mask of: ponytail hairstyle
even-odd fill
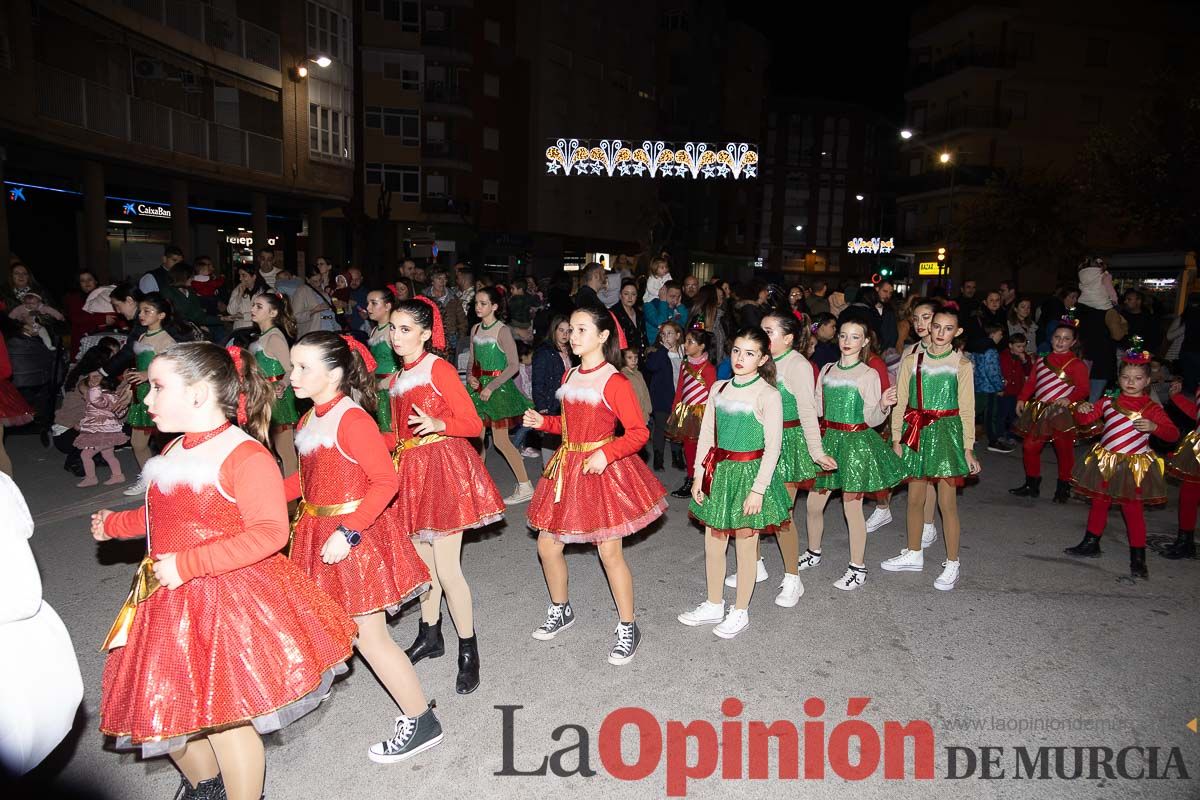
[[[710,332],[702,328],[692,327],[687,330],[684,337],[685,342],[689,337],[703,348],[707,360],[715,366],[717,362],[716,355],[713,351],[713,337]]]
[[[730,341],[735,344],[740,339],[749,339],[759,348],[761,354],[766,357],[766,361],[758,367],[758,374],[766,382],[773,387],[777,386],[777,373],[776,364],[770,352],[770,342],[765,332],[759,327],[748,326],[741,328]]]
[[[503,294],[496,286],[485,286],[476,290],[474,296],[486,295],[491,303],[497,306],[496,315],[497,319],[503,319],[505,315],[505,299]]]
[[[175,318],[173,305],[161,292],[151,292],[141,296],[138,303],[149,305],[165,315],[161,324],[163,329],[168,333],[175,342],[199,341],[203,339],[202,333],[199,328],[189,321]]]
[[[125,302],[131,300],[139,304],[142,299],[143,295],[136,287],[126,283],[122,283],[115,286],[109,296],[111,301]]]
[[[425,349],[440,357],[446,358],[446,344],[443,325],[440,310],[436,302],[429,298],[421,296],[415,299],[400,301],[393,308],[393,313],[403,313],[409,316],[420,328],[431,331],[431,336],[425,343]]]
[[[619,371],[624,365],[620,342],[621,335],[613,315],[605,307],[589,305],[576,309],[572,315],[585,314],[592,320],[599,332],[605,332],[609,334],[603,345],[603,353],[605,360]]]
[[[343,374],[338,389],[373,416],[378,404],[377,383],[374,373],[374,358],[368,365],[369,350],[357,340],[328,331],[314,331],[303,336],[296,342],[296,346],[307,346],[317,351],[321,360],[329,370],[341,369]]]
[[[764,306],[766,312],[765,316],[781,316],[785,314],[791,315],[793,311],[789,298],[789,291],[772,282],[764,287],[767,292],[767,297]],[[754,298],[756,301],[757,295],[756,291]]]
[[[286,296],[277,291],[265,291],[256,295],[255,299],[262,298],[267,305],[278,313],[276,324],[284,334],[289,345],[294,344],[297,333],[297,327],[295,319],[291,311],[290,304]]]
[[[156,361],[167,360],[188,386],[204,382],[211,387],[224,414],[257,440],[265,443],[269,432],[274,390],[259,369],[255,358],[235,347],[227,350],[209,342],[187,342],[174,345],[156,357]]]
[[[169,328],[171,324],[173,315],[173,305],[159,292],[151,292],[143,295],[138,299],[139,306],[145,304],[149,305],[165,315],[161,324],[164,330]]]
[[[806,353],[812,334],[808,316],[789,310],[772,310],[764,317],[764,321],[768,319],[773,319],[784,334],[793,336],[793,343],[792,348],[802,354]]]

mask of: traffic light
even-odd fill
[[[946,259],[946,247],[939,247],[937,251],[937,260],[940,262],[944,262]]]
[[[884,278],[889,278],[892,274],[892,269],[885,267],[880,269],[879,274]]]

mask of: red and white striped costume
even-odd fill
[[[674,400],[673,408],[666,425],[667,438],[683,443],[687,475],[690,479],[693,475],[695,456],[705,407],[709,397],[709,390],[716,380],[716,369],[706,358],[702,357],[698,360],[688,360],[682,366]]]
[[[1181,531],[1194,531],[1197,519],[1197,512],[1200,507],[1200,426],[1183,437],[1179,445],[1166,459],[1166,468],[1169,474],[1181,481],[1179,501],[1178,526]],[[1171,401],[1176,407],[1194,421],[1200,419],[1200,392],[1190,397],[1181,393],[1172,396]]]
[[[1023,459],[1026,475],[1033,479],[1041,476],[1041,451],[1048,440],[1052,439],[1058,460],[1058,479],[1064,483],[1070,480],[1074,464],[1073,444],[1080,432],[1071,411],[1072,405],[1087,398],[1089,390],[1089,374],[1086,364],[1072,353],[1052,353],[1035,362],[1031,378],[1027,380],[1017,399],[1026,404],[1013,429],[1023,437]],[[1069,406],[1057,405],[1061,400],[1069,400]]]

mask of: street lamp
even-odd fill
[[[798,232],[803,230],[803,225],[796,225],[794,229]]]
[[[947,164],[951,162],[952,158],[951,154],[947,151],[943,151],[938,155],[939,161],[943,164]]]
[[[855,194],[855,199],[860,202],[864,200],[864,195],[860,194]]]
[[[315,57],[308,59],[313,63],[317,64],[320,68],[327,68],[332,64],[332,59],[326,55],[320,54]]]
[[[902,139],[907,140],[911,139],[914,135],[914,132],[910,129],[905,128],[900,131],[899,134]]]

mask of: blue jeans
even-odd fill
[[[1089,399],[1091,403],[1097,402],[1104,393],[1107,386],[1107,381],[1104,379],[1090,379],[1090,390]]]
[[[524,449],[527,438],[533,429],[522,425],[515,428],[512,432],[511,438],[514,445],[518,451]]]

